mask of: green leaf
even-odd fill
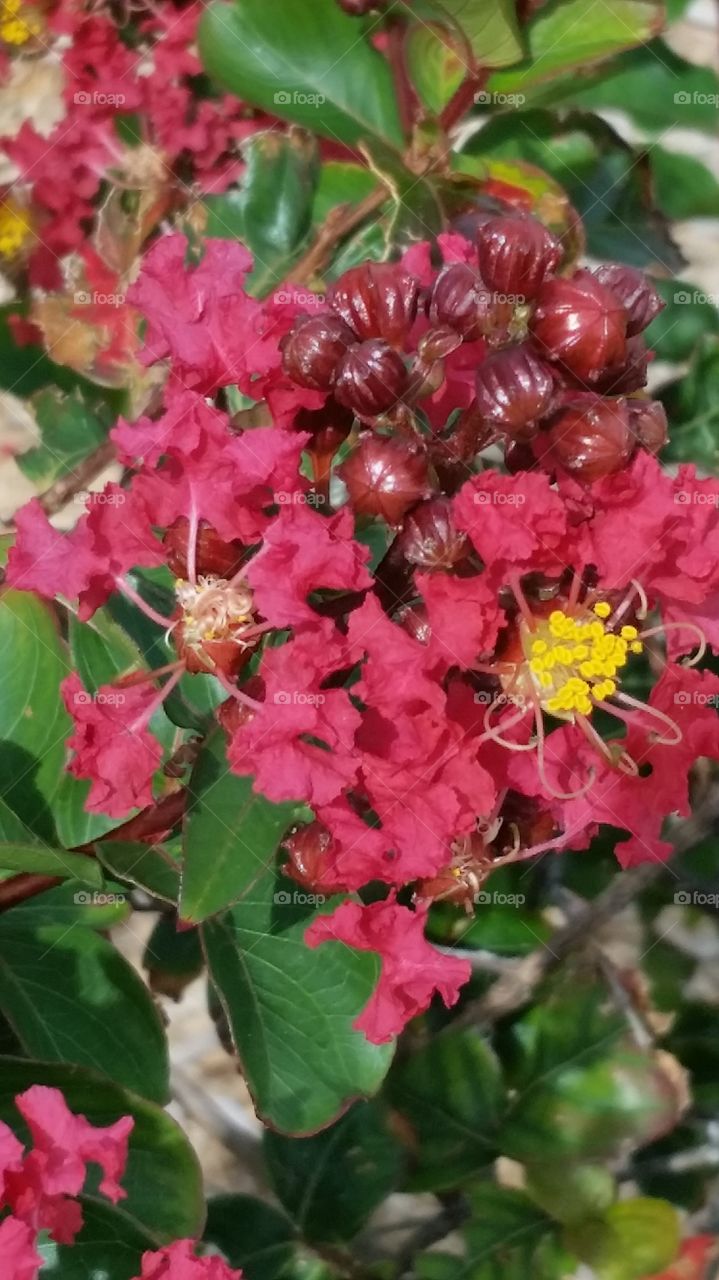
[[[375,1103],[357,1103],[331,1127],[312,1137],[292,1138],[266,1131],[264,1137],[264,1150],[273,1189],[303,1238],[311,1242],[337,1242],[351,1239],[361,1228],[370,1215],[392,1191],[398,1181],[402,1164],[400,1148],[388,1130],[383,1110]]]
[[[461,84],[466,74],[465,62],[447,30],[434,23],[422,23],[409,28],[405,40],[405,55],[410,79],[425,106],[438,116]]]
[[[111,418],[106,406],[91,406],[78,389],[66,395],[56,386],[40,391],[31,404],[43,439],[40,445],[16,457],[17,463],[23,473],[40,489],[48,487],[60,476],[72,471],[94,449],[106,439]]]
[[[653,40],[643,46],[622,54],[597,76],[588,80],[567,79],[550,88],[544,100],[563,101],[590,111],[614,109],[626,111],[636,123],[652,133],[662,134],[673,127],[703,130],[713,135],[716,129],[716,96],[719,89],[719,81],[715,72],[709,68],[696,66],[676,54],[661,40]]]
[[[204,202],[209,214],[205,235],[241,239],[253,255],[256,264],[248,279],[248,291],[262,297],[284,279],[306,240],[311,226],[313,201],[319,170],[316,141],[300,129],[292,129],[287,135],[272,131],[255,134],[244,148],[246,167],[241,187],[220,196],[207,197]]]
[[[388,1093],[393,1105],[409,1123],[416,1138],[415,1167],[412,1178],[412,1189],[440,1191],[456,1186],[466,1179],[487,1170],[497,1155],[497,1131],[505,1100],[500,1064],[492,1050],[477,1032],[449,1030],[437,1036],[417,1052],[399,1061],[388,1077]]]
[[[590,65],[601,63],[634,46],[643,44],[663,26],[663,9],[653,0],[605,0],[599,9],[592,0],[566,0],[541,8],[524,28],[530,54],[518,67],[492,73],[486,89],[494,94],[523,92],[528,96],[549,82],[579,68],[585,73]],[[567,84],[576,90],[576,77]],[[646,95],[649,89],[646,85],[641,92]]]
[[[354,1098],[375,1094],[388,1068],[394,1047],[373,1045],[350,1026],[372,993],[379,968],[371,953],[357,953],[339,943],[329,942],[314,950],[307,947],[303,937],[312,917],[308,896],[270,870],[255,882],[239,904],[220,919],[202,927],[211,976],[223,1005],[258,1114],[268,1124],[284,1132],[307,1134],[327,1126]],[[333,904],[328,902],[321,911],[329,911]]]
[[[30,872],[79,880],[99,888],[103,882],[102,871],[95,859],[45,845],[35,840],[26,844],[12,843],[0,843],[0,869],[18,872]]]
[[[150,845],[134,842],[111,840],[97,843],[96,853],[102,863],[115,878],[141,888],[151,895],[173,904],[178,900],[180,880],[180,864],[160,845]]]
[[[651,168],[655,186],[656,202],[666,217],[677,220],[695,217],[715,217],[719,208],[719,183],[713,173],[700,161],[691,156],[667,150],[659,146],[653,146],[650,153]]]
[[[329,161],[322,164],[313,204],[312,219],[315,226],[324,223],[333,208],[341,204],[358,204],[374,190],[377,184],[376,178],[368,168],[354,163],[339,161]]]
[[[0,308],[0,386],[20,397],[27,397],[48,384],[69,391],[79,386],[96,395],[97,389],[68,368],[55,363],[42,347],[34,345],[19,346],[9,325],[9,317],[18,315],[26,319],[24,308],[16,304]]]
[[[167,1046],[159,1015],[141,979],[110,942],[94,931],[79,924],[34,922],[26,914],[15,911],[0,918],[0,1008],[28,1054],[50,1061],[72,1063],[90,1067],[156,1101],[165,1102],[168,1096]]]
[[[565,1231],[565,1242],[579,1258],[591,1267],[598,1280],[639,1280],[664,1270],[675,1260],[679,1247],[681,1232],[676,1210],[667,1201],[638,1197],[613,1204],[601,1219],[587,1221]]]
[[[277,0],[238,0],[233,4],[212,3],[205,12],[197,34],[204,67],[214,79],[244,101],[299,124],[320,135],[353,146],[366,137],[377,137],[399,148],[403,140],[390,68],[365,37],[366,24],[344,14],[334,0]]]
[[[110,683],[118,677],[146,667],[142,654],[131,638],[114,620],[105,607],[95,613],[91,621],[81,623],[73,613],[69,616],[68,635],[73,665],[77,670],[86,689],[93,694],[101,685]]]
[[[274,804],[253,790],[251,776],[240,777],[230,772],[227,764],[224,732],[218,729],[203,747],[193,771],[190,787],[191,802],[185,821],[184,859],[179,913],[185,922],[197,923],[225,909],[248,891],[274,860],[280,841],[298,813],[297,803]]]
[[[130,1275],[139,1276],[143,1252],[157,1248],[157,1243],[152,1237],[127,1220],[122,1210],[114,1208],[106,1202],[83,1203],[84,1226],[72,1246],[62,1246],[48,1240],[39,1243],[38,1252],[43,1260],[41,1271],[42,1280],[127,1280]]]
[[[387,235],[391,245],[401,247],[414,240],[425,240],[436,235],[444,228],[444,214],[439,191],[431,178],[417,175],[409,170],[389,148],[373,141],[362,147],[372,170],[388,187],[390,212],[388,222]]]
[[[26,1135],[14,1102],[14,1096],[36,1083],[60,1089],[72,1111],[85,1115],[94,1125],[107,1126],[124,1115],[131,1115],[135,1122],[130,1138],[127,1169],[121,1182],[128,1196],[119,1206],[122,1218],[136,1228],[151,1232],[160,1241],[196,1235],[202,1230],[204,1207],[201,1172],[196,1155],[180,1126],[160,1107],[90,1071],[78,1067],[3,1057],[0,1061],[0,1117],[25,1139]],[[98,1177],[93,1174],[93,1181],[88,1184],[91,1191]],[[131,1271],[122,1275],[121,1280],[126,1280]]]
[[[295,1231],[285,1215],[272,1206],[251,1196],[226,1194],[212,1198],[208,1204],[204,1240],[220,1249],[232,1267],[241,1269],[246,1280],[278,1280],[293,1258],[295,1246]]]
[[[681,361],[691,358],[695,348],[705,335],[719,333],[719,312],[706,293],[687,281],[659,279],[652,281],[666,304],[665,308],[655,319],[645,332],[645,338],[649,347],[655,351],[658,359],[670,361]]]
[[[719,343],[715,337],[706,334],[696,350],[690,367],[685,376],[663,387],[660,394],[665,407],[670,425],[670,439],[663,456],[674,461],[693,462],[709,472],[719,472]]]
[[[438,15],[449,16],[461,31],[470,45],[477,66],[491,68],[502,67],[519,61],[524,56],[524,49],[520,34],[514,0],[496,0],[490,5],[484,0],[441,0],[441,4],[432,7],[437,9]]]
[[[537,1275],[532,1261],[541,1239],[552,1229],[551,1221],[523,1193],[498,1187],[491,1183],[481,1184],[471,1193],[472,1218],[464,1230],[467,1246],[467,1261],[465,1273],[473,1279],[489,1280],[494,1276],[506,1280]]]

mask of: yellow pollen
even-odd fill
[[[5,201],[0,204],[0,257],[7,259],[12,259],[19,253],[32,234],[32,230],[27,215],[21,207],[13,201]]]
[[[635,627],[624,627],[619,635],[607,629],[602,620],[611,617],[612,607],[605,601],[598,601],[591,610],[574,615],[555,608],[546,619],[536,619],[532,630],[521,625],[522,643],[528,670],[541,706],[550,713],[571,720],[576,714],[589,716],[595,706],[616,694],[618,686],[615,676],[626,666],[630,653],[641,652],[643,647]]]
[[[42,30],[42,23],[38,14],[23,5],[22,0],[0,0],[0,41],[13,46],[21,46],[40,34]]]

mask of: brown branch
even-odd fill
[[[380,186],[370,193],[356,205],[341,205],[332,210],[318,233],[315,242],[302,257],[287,277],[288,283],[306,283],[319,274],[332,253],[338,241],[342,239],[384,203],[388,196],[387,188]]]
[[[605,891],[579,911],[564,925],[555,931],[544,945],[516,963],[509,971],[501,975],[485,994],[467,1004],[458,1017],[449,1024],[449,1029],[491,1023],[519,1009],[532,998],[538,985],[574,951],[591,942],[597,931],[665,873],[668,863],[655,861],[641,865],[618,875]],[[675,855],[685,852],[699,843],[715,830],[719,819],[719,786],[715,785],[692,817],[677,825],[674,841]]]
[[[45,512],[49,515],[55,514],[64,508],[73,497],[93,482],[96,478],[116,457],[114,443],[110,440],[106,440],[91,453],[70,472],[62,476],[41,495],[39,500]]]
[[[0,882],[0,913],[5,911],[62,883],[62,878],[32,873],[19,873]]]

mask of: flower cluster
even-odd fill
[[[37,1234],[44,1230],[59,1244],[72,1244],[82,1227],[82,1209],[77,1198],[83,1189],[88,1162],[99,1165],[103,1175],[98,1191],[114,1204],[126,1196],[119,1183],[125,1169],[129,1136],[134,1124],[133,1118],[125,1116],[106,1128],[94,1126],[84,1116],[71,1113],[60,1090],[35,1085],[15,1098],[15,1105],[29,1131],[33,1146],[28,1152],[9,1127],[0,1121],[0,1208],[10,1211],[0,1221],[0,1260],[3,1264],[3,1274],[15,1280],[35,1280],[42,1261],[36,1249]]]
[[[227,735],[227,763],[271,801],[310,805],[315,819],[287,832],[287,872],[312,891],[356,893],[373,884],[371,904],[355,898],[309,926],[308,945],[334,940],[382,956],[381,982],[357,1024],[376,1043],[388,1040],[437,993],[451,1006],[469,975],[466,962],[440,953],[424,939],[430,903],[442,898],[468,907],[493,868],[554,850],[587,848],[603,824],[624,832],[616,851],[623,866],[668,855],[663,820],[688,811],[690,769],[699,756],[719,756],[718,677],[696,668],[707,644],[719,649],[719,486],[686,466],[670,476],[655,458],[667,431],[661,408],[642,391],[649,356],[641,334],[661,304],[649,283],[631,267],[563,270],[561,245],[526,215],[507,214],[482,221],[476,245],[454,233],[412,248],[397,264],[364,264],[344,274],[307,315],[291,302],[250,298],[243,285],[252,261],[240,244],[208,241],[201,262],[190,261],[183,236],[162,236],[150,250],[129,299],[146,318],[144,361],[166,371],[164,402],[158,415],[118,425],[113,435],[127,478],[92,501],[70,535],[54,531],[36,502],[21,512],[7,579],[16,587],[77,601],[84,620],[119,590],[166,631],[176,656],[157,673],[135,672],[91,697],[73,673],[62,688],[74,725],[69,768],[92,783],[88,808],[118,818],[155,801],[163,750],[152,728],[153,715],[185,673],[212,675],[227,695],[216,714]],[[143,599],[143,570],[163,568],[175,589],[175,607],[161,615]],[[225,388],[237,389],[254,407],[228,416]]]

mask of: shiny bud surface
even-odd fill
[[[408,382],[408,374],[401,356],[383,340],[374,339],[352,347],[344,356],[338,368],[335,387],[335,397],[339,403],[363,418],[372,418],[389,410],[404,395]]]
[[[420,503],[408,514],[395,544],[396,549],[407,561],[423,571],[431,572],[451,568],[466,556],[468,549],[468,540],[465,534],[456,529],[453,522],[451,502],[446,497],[438,497]]]
[[[334,383],[339,363],[355,340],[353,333],[338,316],[331,313],[324,313],[316,316],[299,317],[293,329],[283,341],[283,367],[293,381],[304,387],[321,391],[330,389]]]
[[[590,482],[611,474],[622,469],[630,458],[635,442],[625,402],[586,397],[586,401],[567,405],[554,421],[549,434],[552,456],[563,468],[578,479]]]
[[[553,278],[543,284],[539,293],[535,310],[530,322],[530,331],[540,349],[548,358],[562,362],[574,376],[587,383],[594,383],[611,368],[622,365],[626,355],[626,313],[620,300],[589,272],[581,269],[571,279]]]
[[[609,263],[599,267],[593,273],[597,279],[614,293],[621,302],[627,314],[627,335],[631,337],[643,331],[666,305],[645,274],[635,268],[616,263]]]
[[[365,436],[339,468],[339,473],[347,488],[351,506],[356,513],[383,517],[389,524],[397,525],[410,507],[429,494],[427,463],[425,456],[417,449],[397,439],[370,434]]]
[[[400,348],[404,346],[417,314],[419,287],[416,280],[396,264],[367,262],[351,269],[330,286],[327,295],[327,303],[361,341],[379,337],[391,345]]]
[[[499,295],[513,295],[518,303],[532,301],[536,296],[545,278],[554,271],[561,257],[561,245],[537,219],[502,216],[490,219],[479,227],[477,234],[480,273],[489,290]]]
[[[452,329],[467,341],[475,341],[490,330],[493,304],[491,293],[483,284],[477,272],[464,263],[454,263],[447,267],[436,280],[430,302],[429,315],[432,323]]]
[[[507,347],[489,354],[478,369],[475,383],[477,409],[483,419],[514,439],[526,439],[536,432],[536,422],[549,411],[556,389],[556,382],[552,368],[535,353],[527,343],[514,347]]]

